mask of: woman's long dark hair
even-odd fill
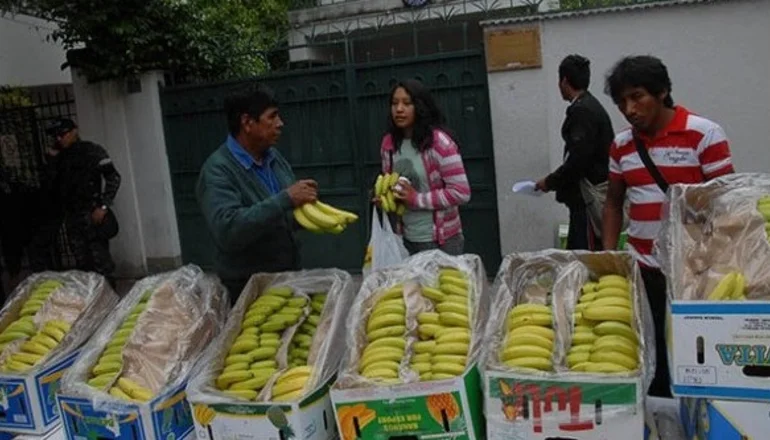
[[[446,119],[429,90],[417,79],[408,79],[399,82],[391,89],[388,106],[387,131],[391,136],[397,152],[404,138],[403,130],[395,125],[392,115],[392,107],[393,97],[397,89],[403,88],[410,97],[415,110],[415,117],[412,136],[412,140],[416,149],[421,152],[431,148],[433,141],[433,129],[441,129],[454,139],[454,135],[445,127]]]

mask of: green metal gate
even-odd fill
[[[398,79],[417,77],[430,86],[448,118],[449,125],[457,134],[466,169],[472,186],[472,201],[461,209],[467,252],[481,255],[489,272],[493,274],[501,263],[491,128],[485,64],[481,50],[466,51],[359,64],[350,63],[301,71],[290,71],[242,82],[170,87],[161,91],[166,140],[180,234],[183,260],[210,267],[216,252],[195,198],[195,185],[202,163],[224,140],[226,133],[225,117],[222,112],[223,99],[232,89],[248,82],[261,81],[274,89],[280,101],[282,117],[286,125],[278,147],[292,165],[298,178],[313,178],[319,182],[321,199],[335,206],[358,213],[362,219],[339,236],[323,236],[306,233],[302,236],[303,267],[336,267],[357,273],[361,268],[371,222],[371,209],[368,194],[380,166],[379,148],[389,107],[387,94]]]

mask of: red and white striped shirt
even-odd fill
[[[729,143],[723,129],[716,123],[691,113],[683,107],[676,106],[674,117],[668,126],[653,139],[629,129],[617,134],[610,150],[609,178],[625,183],[630,206],[628,236],[629,250],[642,266],[656,268],[661,267],[652,254],[653,245],[661,226],[661,210],[666,197],[644,165],[635,148],[634,135],[642,141],[667,183],[697,184],[733,172]]]

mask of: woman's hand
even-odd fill
[[[408,205],[415,199],[417,195],[416,191],[411,184],[402,180],[398,183],[394,189],[394,195],[396,199],[403,201]]]

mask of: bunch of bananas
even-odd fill
[[[506,328],[507,332],[499,356],[500,360],[509,367],[534,369],[544,371],[553,371],[552,355],[554,346],[553,316],[551,307],[538,304],[521,304],[512,308],[506,319]]]
[[[418,315],[418,333],[421,341],[414,343],[414,353],[412,357],[410,367],[420,375],[422,381],[448,379],[461,375],[465,370],[471,338],[471,320],[468,278],[463,272],[450,268],[441,268],[439,274],[439,288],[422,286],[422,295],[433,302],[435,312],[423,312]]]
[[[23,373],[41,362],[52,349],[56,348],[70,330],[71,326],[69,322],[62,320],[50,320],[45,323],[42,328],[20,346],[18,351],[8,356],[2,366],[0,366],[0,371],[16,373]],[[28,332],[34,331],[34,325],[31,320],[25,320],[26,317],[13,323],[18,329]]]
[[[0,352],[4,349],[7,344],[17,340],[24,340],[33,337],[37,334],[37,329],[34,323],[34,318],[37,313],[47,301],[52,293],[64,284],[57,280],[46,280],[33,287],[29,297],[22,305],[19,317],[0,332]]]
[[[373,308],[366,325],[367,343],[359,360],[359,372],[362,376],[389,384],[400,383],[399,371],[401,362],[405,355],[406,309],[402,285],[397,285],[386,290],[380,297]]]
[[[397,183],[400,177],[398,173],[395,172],[378,175],[375,185],[374,192],[375,197],[379,198],[383,211],[390,213],[395,213],[401,217],[406,211],[406,206],[401,202],[396,200],[393,188]]]
[[[134,307],[106,345],[104,350],[91,370],[91,375],[87,383],[91,387],[99,389],[109,388],[109,393],[114,397],[126,400],[148,401],[153,397],[153,393],[149,390],[129,379],[124,377],[119,377],[123,367],[123,350],[134,331],[138,320],[146,309],[153,292],[147,290]]]
[[[745,292],[746,282],[744,275],[741,273],[733,270],[723,277],[714,289],[708,296],[708,300],[713,301],[742,300],[746,300]]]
[[[634,326],[634,309],[629,280],[619,275],[606,275],[599,278],[598,282],[589,282],[583,286],[581,296],[573,317],[575,322],[572,338],[572,345],[568,353],[567,360],[568,367],[573,371],[596,373],[626,373],[638,370],[639,342]]]
[[[335,208],[319,201],[312,203],[308,203],[294,209],[293,214],[296,221],[304,228],[309,231],[316,233],[328,233],[337,234],[341,233],[346,229],[347,225],[353,223],[358,220],[358,216],[353,213]]]
[[[205,427],[211,424],[216,415],[215,411],[207,405],[203,404],[194,404],[194,419],[201,425]]]
[[[759,199],[757,204],[757,208],[760,213],[763,217],[765,222],[765,231],[770,243],[770,195],[766,195]]]
[[[275,357],[281,344],[281,337],[284,330],[296,324],[304,314],[308,301],[304,296],[293,297],[294,291],[289,287],[269,287],[247,309],[241,325],[241,331],[231,346],[224,361],[225,367],[216,380],[216,387],[228,395],[241,399],[255,400],[272,376],[279,370]]]
[[[284,402],[297,400],[304,394],[306,385],[313,371],[312,367],[305,365],[290,368],[279,375],[271,390],[272,394],[271,400],[275,402]]]
[[[326,301],[327,295],[323,293],[317,293],[312,295],[312,299],[310,303],[311,313],[298,329],[293,337],[289,347],[288,360],[290,367],[297,367],[307,365],[309,353]]]

